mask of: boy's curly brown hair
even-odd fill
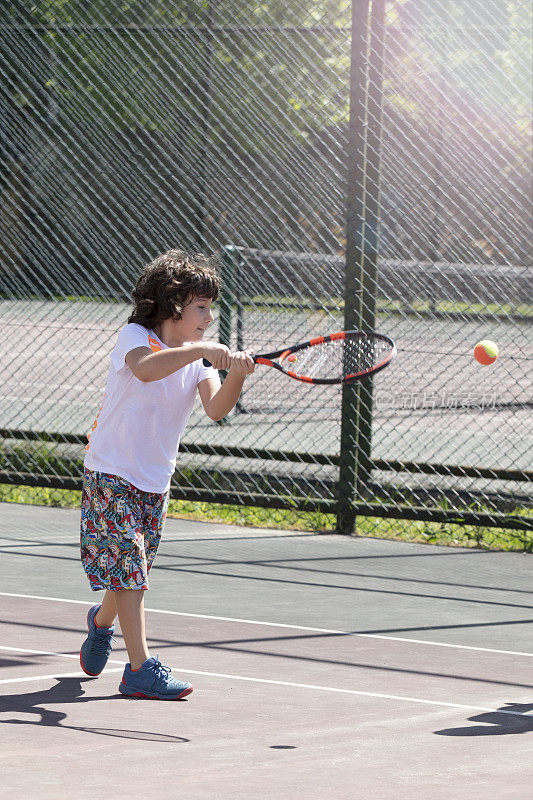
[[[217,263],[214,257],[209,258],[202,254],[190,255],[178,249],[173,249],[159,256],[145,267],[138,280],[132,293],[134,304],[134,310],[128,319],[128,323],[136,323],[150,329],[169,318],[180,318],[183,307],[194,297],[204,297],[216,301],[220,290],[220,279],[216,270]]]

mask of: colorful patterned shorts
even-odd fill
[[[118,476],[85,469],[81,509],[81,555],[82,563],[93,590],[148,589],[148,575],[157,551],[165,521],[170,493],[160,494],[141,491],[124,479]]]

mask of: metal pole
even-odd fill
[[[448,49],[449,28],[444,28],[445,43],[440,37],[438,50],[439,66],[439,75],[437,95],[437,126],[435,140],[433,163],[433,187],[432,210],[430,229],[430,237],[431,245],[430,260],[434,263],[440,260],[439,246],[442,233],[441,207],[442,203],[442,184],[444,156],[444,114],[443,110],[446,97]],[[450,13],[448,0],[440,0],[446,15]],[[430,309],[433,313],[437,309],[434,296],[430,302]]]
[[[366,60],[368,29],[369,0],[352,0],[350,88],[350,101],[347,158],[347,206],[345,284],[344,300],[345,304],[344,327],[348,329],[358,328],[360,320],[360,294],[362,290],[362,239],[364,215],[364,185],[365,106],[367,77]],[[358,401],[356,391],[351,387],[344,386],[342,392],[339,486],[337,525],[338,532],[348,534],[352,532],[355,524],[355,513],[354,508],[357,468]]]
[[[365,330],[375,330],[376,324],[378,237],[380,214],[381,150],[383,90],[383,64],[385,25],[385,0],[373,0],[371,13],[368,80],[367,115],[365,159],[366,166],[364,216],[362,287],[360,313],[360,329]],[[357,495],[363,499],[371,478],[371,460],[373,397],[373,379],[368,379],[358,386],[359,414],[357,452]]]
[[[206,234],[205,227],[207,211],[207,191],[208,169],[207,161],[209,156],[209,129],[211,121],[211,102],[213,47],[214,36],[213,31],[213,17],[214,11],[213,2],[209,2],[207,9],[207,30],[205,36],[205,46],[206,60],[201,99],[202,99],[203,117],[200,127],[201,144],[199,157],[200,165],[200,172],[198,182],[197,206],[194,212],[195,236],[197,249],[203,251],[206,247]]]
[[[225,246],[223,252],[221,268],[221,287],[219,321],[219,342],[231,348],[232,314],[233,308],[235,301],[235,255],[233,246]]]
[[[237,251],[235,251],[235,286],[234,295],[236,307],[236,332],[237,340],[236,349],[241,352],[244,348],[244,339],[243,335],[244,331],[244,310],[242,298],[243,296],[242,288],[243,268],[243,258]],[[244,390],[235,406],[236,412],[241,413],[246,413],[246,409],[243,403]]]
[[[221,286],[219,320],[219,342],[225,345],[231,349],[232,315],[233,308],[235,301],[235,255],[233,246],[225,246],[223,252],[221,263]],[[218,421],[218,425],[224,425],[229,418],[225,417]],[[226,378],[227,370],[221,370],[221,375],[223,380]]]
[[[350,75],[350,109],[347,176],[347,230],[345,290],[345,329],[373,329],[375,316],[377,237],[379,198],[378,190],[380,133],[375,121],[381,119],[381,84],[383,48],[384,0],[374,0],[372,7],[371,47],[369,49],[369,0],[352,0],[351,70]],[[345,386],[342,393],[342,406],[337,531],[347,534],[353,533],[356,518],[355,507],[356,493],[360,492],[370,478],[372,403],[372,387],[360,384],[357,388]],[[367,197],[367,183],[376,187],[373,196]],[[379,132],[371,135],[367,142],[366,125]],[[370,52],[371,67],[367,72],[368,48]]]

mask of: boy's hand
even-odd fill
[[[214,368],[218,370],[226,370],[230,368],[232,363],[232,357],[228,347],[219,343],[202,343],[202,357],[209,361]]]
[[[255,363],[251,355],[248,351],[238,351],[232,354],[231,361],[230,374],[243,378],[255,371]]]

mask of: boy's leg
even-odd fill
[[[94,618],[95,623],[99,627],[110,628],[113,626],[117,613],[117,609],[115,596],[116,591],[106,590],[100,607]]]
[[[131,669],[136,670],[150,657],[146,641],[145,628],[144,601],[144,590],[117,590],[111,593],[114,594],[122,634],[127,648]]]

